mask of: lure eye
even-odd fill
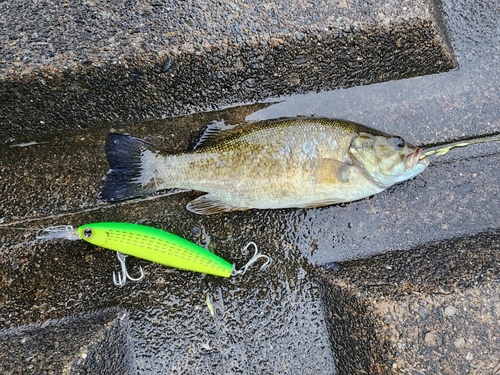
[[[405,145],[405,141],[401,138],[397,137],[399,138],[393,138],[393,142],[394,146],[398,149],[402,149]]]
[[[84,237],[89,238],[92,236],[92,230],[89,228],[85,228],[83,232]]]

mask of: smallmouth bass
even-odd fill
[[[154,145],[134,137],[111,132],[106,139],[105,150],[110,168],[102,183],[100,197],[104,201],[118,201],[146,195],[161,190],[172,188],[194,190],[208,193],[193,200],[186,207],[189,211],[199,214],[209,214],[250,209],[308,208],[358,200],[381,192],[396,183],[413,178],[424,170],[430,162],[426,159],[421,159],[422,150],[407,143],[400,137],[384,133],[350,121],[316,117],[297,117],[263,121],[238,126],[229,130],[207,129],[199,146],[192,151],[176,154],[170,154],[157,150]]]

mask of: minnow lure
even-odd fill
[[[234,265],[216,255],[202,247],[176,235],[156,228],[137,224],[114,222],[100,222],[80,226],[76,229],[69,225],[49,227],[44,229],[45,234],[37,236],[37,239],[49,240],[54,239],[84,240],[98,246],[175,268],[226,277],[244,274],[250,266],[260,257],[264,257],[268,260],[260,269],[267,267],[271,260],[268,256],[258,253],[257,246],[252,242],[248,243],[245,249],[254,244],[256,251],[251,260],[241,269],[237,270]],[[123,269],[124,267],[124,258],[119,258]],[[114,282],[118,285],[123,285],[124,282]]]
[[[491,138],[482,138],[469,140],[459,141],[444,145],[433,147],[425,150],[420,156],[420,160],[430,156],[441,156],[445,154],[452,149],[455,148],[468,146],[473,144],[477,144],[498,141],[500,141],[500,137],[495,137]]]

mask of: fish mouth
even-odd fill
[[[420,164],[426,167],[429,165],[429,160],[426,158],[420,159],[423,152],[422,148],[417,148],[416,151],[410,154],[405,157],[405,164],[407,165],[408,169],[412,169],[419,164]]]

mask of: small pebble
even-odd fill
[[[454,346],[457,348],[462,348],[465,344],[465,339],[462,337],[459,338],[454,341]]]
[[[418,313],[421,319],[424,320],[427,318],[428,314],[427,310],[425,308],[421,307],[420,306]]]
[[[444,314],[449,317],[454,316],[456,313],[457,309],[453,306],[449,305],[451,306],[446,307],[444,311]]]
[[[441,340],[437,332],[435,331],[430,331],[425,334],[424,339],[425,344],[431,347],[436,347],[440,345],[441,341]]]
[[[340,265],[339,264],[334,262],[330,262],[325,264],[326,268],[330,269],[331,270],[337,272],[335,271],[339,271],[340,267]]]
[[[245,86],[250,87],[248,88],[253,88],[257,86],[257,80],[254,78],[250,78],[244,81]]]
[[[417,178],[415,181],[417,186],[422,188],[426,187],[426,182],[420,178]]]
[[[169,71],[171,69],[172,65],[172,61],[170,57],[168,56],[166,56],[165,60],[162,66],[160,71],[161,73],[165,73]]]
[[[295,38],[299,41],[303,41],[305,37],[305,34],[300,32],[296,32],[295,34]]]

